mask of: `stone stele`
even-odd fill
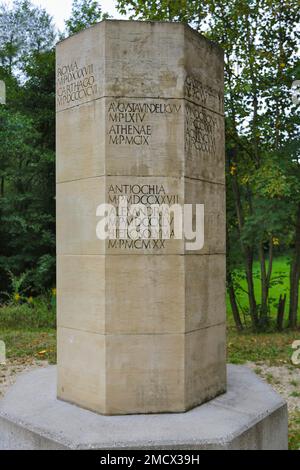
[[[224,62],[222,50],[187,26],[173,23],[121,21],[104,21],[57,44],[57,217],[58,301],[58,398],[103,415],[116,415],[185,412],[226,392],[225,312],[225,245],[224,90]],[[203,250],[187,251],[186,241],[173,238],[169,240],[99,240],[96,235],[97,207],[104,202],[117,206],[121,196],[126,197],[129,202],[179,204],[205,204],[205,240]]]

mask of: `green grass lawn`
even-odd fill
[[[300,331],[291,331],[287,330],[281,333],[264,333],[254,334],[250,331],[246,331],[242,333],[238,333],[233,327],[228,327],[227,344],[228,362],[234,364],[244,364],[248,361],[257,363],[262,362],[266,363],[271,366],[275,366],[290,365],[293,352],[292,345],[295,340],[300,340]]]
[[[298,411],[291,416],[290,414],[289,419],[289,449],[292,450],[298,450],[299,452],[300,446],[300,411]]]
[[[4,341],[6,348],[6,352],[7,358],[11,360],[26,359],[46,360],[51,364],[56,364],[56,330],[51,329],[41,330],[29,330],[0,328],[0,340]]]
[[[8,304],[0,307],[0,340],[4,341],[6,345],[6,353],[8,359],[16,360],[20,358],[25,359],[37,359],[46,360],[52,363],[56,363],[56,308],[45,298],[37,298],[29,304],[26,302],[11,302]]]
[[[287,322],[289,307],[289,284],[290,264],[290,260],[288,256],[280,256],[282,257],[275,258],[273,263],[272,280],[272,286],[270,290],[270,298],[271,306],[270,310],[271,318],[276,319],[277,307],[280,295],[287,294],[287,299],[285,311],[285,325]],[[243,276],[239,281],[242,289],[238,291],[237,297],[243,319],[245,318],[242,312],[246,311],[248,306],[247,285],[246,280]],[[254,282],[256,298],[258,305],[260,302],[261,291],[260,276],[260,268],[259,261],[255,261],[254,266]],[[232,325],[233,321],[229,299],[227,297],[227,307],[229,324]],[[250,319],[248,315],[246,315],[247,324],[250,325]],[[300,312],[300,297],[299,299],[299,314]]]

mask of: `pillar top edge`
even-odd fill
[[[72,35],[67,38],[61,40],[56,43],[56,48],[68,41],[80,35],[86,34],[90,30],[103,27],[107,24],[113,23],[128,24],[142,24],[155,26],[162,25],[173,28],[177,27],[190,32],[198,37],[198,39],[202,40],[209,44],[214,48],[221,54],[224,55],[224,50],[220,45],[213,41],[207,38],[202,34],[188,24],[178,21],[160,21],[146,20],[114,19],[105,19],[87,28]]]

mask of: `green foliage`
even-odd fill
[[[9,303],[19,303],[22,298],[22,295],[24,295],[26,290],[28,289],[28,285],[26,288],[26,283],[28,276],[28,272],[23,273],[19,276],[15,276],[11,271],[7,271],[8,276],[10,281],[10,293],[6,292],[1,293],[5,295],[6,295],[9,301]]]
[[[36,270],[26,272],[16,277],[12,272],[8,271],[8,276],[10,283],[10,292],[1,292],[5,297],[5,303],[0,304],[0,328],[11,328],[15,329],[22,328],[56,328],[56,288],[41,296],[34,298],[29,294],[32,292],[31,283],[34,276],[40,276],[44,282],[43,273],[38,271],[43,271],[43,263]],[[47,264],[50,260],[44,260],[44,271],[48,272]],[[40,281],[41,291],[46,283]]]
[[[204,21],[207,11],[207,1],[200,2],[196,0],[188,1],[184,0],[117,0],[117,7],[121,14],[129,14],[132,19],[145,19],[153,21],[160,21],[162,20],[187,22],[192,23],[197,22],[198,25],[203,19]]]
[[[0,31],[0,79],[5,80],[7,87],[7,105],[0,107],[0,207],[0,291],[13,291],[7,271],[12,271],[16,277],[27,271],[28,286],[31,294],[36,295],[55,285],[55,55],[53,48],[55,32],[51,19],[45,11],[27,1],[17,0],[10,9],[5,3],[0,3],[0,24],[6,25]],[[16,46],[13,55],[8,53],[6,45],[9,37]]]
[[[103,14],[100,6],[98,2],[94,0],[73,0],[72,10],[71,17],[67,20],[65,22],[68,34],[71,35],[76,33],[103,20],[108,18],[110,16],[105,13]]]
[[[50,329],[56,327],[56,317],[55,304],[52,304],[51,299],[48,295],[48,298],[44,297],[37,298],[35,299],[22,297],[18,302],[15,301],[1,307],[0,310],[0,329],[12,329],[16,330],[21,329],[40,329],[38,328]]]
[[[45,256],[52,256],[54,260],[55,250],[55,237],[54,170],[55,155],[53,151],[39,145],[41,137],[37,131],[37,127],[32,120],[25,115],[22,115],[0,108],[0,122],[4,123],[0,130],[5,129],[2,140],[3,144],[0,150],[1,169],[0,173],[1,183],[0,212],[2,223],[0,229],[0,277],[6,279],[5,271],[9,269],[17,274],[31,269],[37,265],[45,264]],[[47,264],[53,273],[48,273],[49,283],[53,283],[55,273],[54,266],[48,260]],[[40,288],[39,284],[34,286],[34,291]],[[1,285],[2,291],[5,286]]]
[[[15,71],[20,71],[27,58],[34,52],[43,52],[49,50],[54,45],[56,34],[52,19],[44,9],[35,6],[28,0],[14,0],[12,9],[4,2],[0,4],[0,64],[10,75]]]

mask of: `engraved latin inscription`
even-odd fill
[[[186,130],[185,139],[187,151],[195,150],[198,152],[213,155],[216,153],[216,142],[218,126],[218,117],[201,106],[197,106],[191,103],[186,103]]]
[[[182,105],[173,103],[151,102],[141,102],[119,101],[114,100],[108,104],[107,113],[108,131],[108,141],[110,145],[148,146],[151,144],[151,139],[153,136],[153,116],[167,116],[180,113]]]
[[[70,104],[77,104],[81,101],[89,98],[92,99],[96,96],[98,89],[94,72],[94,65],[90,64],[83,66],[81,66],[75,61],[70,64],[59,66],[57,70],[57,104],[59,108]]]
[[[188,75],[185,81],[184,94],[185,98],[197,104],[208,108],[219,113],[224,114],[224,99],[222,93],[213,88],[214,87],[204,85],[201,81],[195,78]]]
[[[135,184],[113,184],[109,186],[107,196],[108,203],[114,206],[116,211],[119,224],[124,216],[124,214],[119,214],[120,198],[125,198],[129,208],[131,205],[141,205],[146,208],[147,220],[148,221],[153,207],[166,205],[171,206],[180,203],[180,198],[178,194],[168,192],[164,184],[150,184],[139,183]],[[163,239],[163,230],[161,226],[160,231],[160,239],[152,239],[149,232],[149,239],[137,239],[135,240],[121,236],[120,231],[117,229],[117,239],[108,241],[108,249],[137,250],[147,250],[166,249],[167,240]],[[128,224],[132,223],[132,217],[125,215]],[[171,228],[170,236],[170,240],[174,239],[174,230]],[[170,219],[171,227],[174,221],[173,215]],[[140,220],[141,225],[148,225],[143,220]],[[150,226],[146,230],[150,230]]]

